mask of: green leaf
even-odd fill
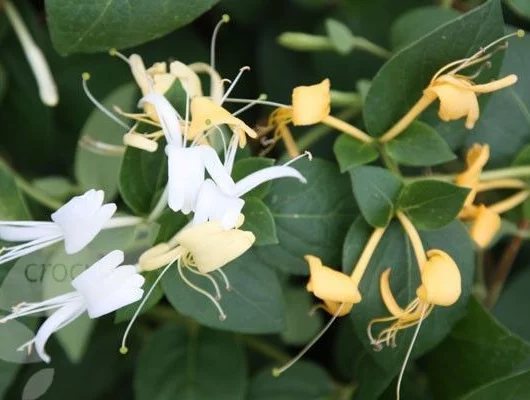
[[[75,176],[82,190],[97,189],[104,190],[107,200],[114,198],[118,191],[119,171],[123,156],[123,152],[118,150],[123,144],[124,129],[119,127],[116,123],[96,108],[91,113],[81,131],[81,138],[77,150],[75,160]],[[110,109],[115,105],[125,110],[133,109],[138,96],[136,85],[132,83],[128,83],[112,91],[102,102],[104,106]],[[114,150],[96,150],[98,142],[118,147]]]
[[[402,14],[394,23],[391,28],[391,38],[392,48],[397,50],[406,46],[425,35],[426,35],[436,28],[461,15],[459,12],[451,8],[445,8],[438,6],[427,6],[416,8]]]
[[[374,135],[381,135],[403,116],[421,97],[423,91],[437,70],[450,62],[469,56],[484,46],[503,35],[503,25],[501,9],[498,1],[490,0],[482,6],[477,8],[430,33],[399,52],[381,68],[374,78],[363,108],[364,121],[368,132]],[[481,75],[480,80],[486,82],[496,75],[498,62],[494,62],[494,67]]]
[[[191,330],[181,326],[168,326],[158,331],[151,336],[139,354],[134,383],[135,397],[139,400],[156,400],[182,399],[207,400],[213,399],[224,400],[243,400],[245,396],[246,383],[246,366],[244,350],[240,342],[236,341],[234,337],[225,333],[204,329],[197,329]]]
[[[333,389],[333,383],[327,372],[317,365],[304,361],[299,361],[292,367],[278,377],[274,377],[271,372],[272,368],[266,368],[260,372],[252,379],[246,400],[311,400],[328,399]]]
[[[80,1],[46,0],[46,12],[53,44],[59,53],[64,54],[79,52],[91,52],[106,51],[111,48],[124,48],[136,45],[158,38],[191,22],[216,4],[217,0],[197,0],[192,2],[180,0],[137,0],[126,5],[117,0],[99,1],[86,0]]]
[[[498,320],[516,334],[530,342],[530,320],[526,318],[521,318],[520,304],[525,301],[528,294],[528,290],[530,283],[530,269],[527,268],[514,274],[510,278],[503,290],[498,301],[493,309],[493,313]]]
[[[505,0],[505,2],[512,10],[513,11],[521,17],[526,19],[530,19],[530,3],[529,3],[525,0]]]
[[[345,172],[357,166],[369,163],[378,159],[379,153],[375,144],[373,143],[363,143],[347,135],[340,135],[335,142],[333,148],[336,157],[340,167],[341,172]]]
[[[78,194],[78,188],[71,183],[68,179],[61,176],[47,176],[49,177],[40,178],[33,180],[31,183],[34,187],[50,196],[62,201],[66,201],[70,199],[73,195]]]
[[[530,346],[501,325],[473,298],[469,303],[466,317],[457,323],[447,338],[433,351],[427,355],[425,362],[433,390],[438,399],[456,398],[481,385],[485,384],[498,377],[515,371],[530,354]]]
[[[495,400],[499,399],[524,400],[528,398],[528,394],[530,391],[530,370],[526,370],[494,381],[483,386],[462,397],[461,400]]]
[[[390,157],[400,164],[410,166],[432,166],[456,159],[456,156],[444,140],[436,131],[436,130],[424,122],[415,121],[402,133],[399,136],[385,144],[384,147]]]
[[[160,142],[156,153],[150,153],[139,149],[127,147],[121,166],[119,180],[119,185],[120,193],[127,205],[138,215],[145,215],[149,213],[161,194],[167,182],[167,159],[164,152],[164,144]]]
[[[516,74],[519,79],[515,85],[492,94],[486,106],[481,109],[481,116],[472,134],[467,137],[467,145],[470,146],[474,143],[486,143],[490,145],[490,158],[488,162],[488,168],[504,167],[511,162],[513,158],[530,140],[530,89],[527,83],[527,73],[530,62],[530,38],[528,34],[524,37],[511,39],[505,55],[500,73],[501,77],[511,74]]]
[[[290,179],[278,180],[273,183],[270,191],[265,201],[275,220],[279,245],[271,246],[260,246],[254,250],[263,263],[278,268],[287,273],[303,275],[307,275],[309,270],[303,256],[307,254],[312,254],[322,258],[327,265],[339,265],[341,254],[340,246],[350,223],[356,215],[355,207],[347,177],[341,175],[336,165],[320,159],[302,160],[297,162],[297,169],[307,180],[306,184]]]
[[[0,218],[4,220],[24,220],[29,218],[29,212],[25,200],[19,190],[12,172],[2,159],[0,159]]]
[[[331,41],[337,52],[344,55],[349,53],[352,49],[354,45],[354,38],[348,26],[344,24],[339,21],[332,19],[326,19],[325,23],[326,29],[328,36]]]
[[[323,323],[322,315],[318,313],[310,313],[314,305],[312,297],[305,288],[293,287],[288,287],[285,289],[286,315],[286,328],[281,335],[283,341],[288,344],[293,345],[303,345],[309,342],[318,332],[321,328]]]
[[[406,213],[416,227],[420,229],[429,230],[435,230],[445,226],[455,219],[462,207],[470,190],[448,183],[435,180],[420,180],[407,185],[403,189],[399,199],[399,209]]]
[[[530,165],[530,145],[526,145],[517,153],[514,159],[511,164],[513,166],[521,166]]]
[[[162,242],[166,242],[179,232],[189,221],[189,217],[179,212],[177,213],[172,210],[167,208],[157,220],[159,227],[154,243],[155,244]]]
[[[234,181],[237,182],[252,173],[271,166],[275,163],[273,159],[258,157],[248,157],[235,162],[231,175]],[[255,197],[253,198],[263,199],[270,190],[272,182],[268,181],[252,190],[244,195],[244,198]]]
[[[366,272],[360,283],[360,290],[363,300],[355,306],[350,314],[357,337],[378,365],[389,373],[396,374],[401,366],[413,334],[413,328],[403,330],[397,333],[397,348],[386,347],[377,353],[373,350],[366,332],[366,328],[372,319],[389,316],[389,312],[382,301],[379,286],[380,276],[385,269],[392,268],[390,284],[399,306],[406,307],[416,296],[416,291],[420,284],[420,276],[410,243],[398,221],[393,221],[389,226],[371,259]],[[460,270],[462,281],[462,293],[457,303],[450,307],[435,307],[431,314],[424,320],[417,340],[412,352],[413,359],[428,351],[441,341],[465,312],[472,285],[474,272],[474,262],[473,245],[462,223],[455,221],[438,231],[420,233],[425,249],[442,249],[454,259]],[[343,267],[344,272],[350,275],[373,229],[359,217],[352,225],[344,242]],[[389,324],[378,324],[374,328],[374,334]]]
[[[374,227],[385,227],[393,216],[395,211],[395,205],[402,187],[402,183],[399,178],[386,169],[368,166],[363,166],[351,170],[350,173],[355,198],[362,214],[367,221]]]
[[[276,228],[274,219],[268,207],[259,198],[248,198],[245,202],[242,212],[245,217],[245,221],[241,229],[248,230],[255,234],[256,240],[254,244],[256,246],[271,245],[278,244],[279,242],[276,232]]]
[[[162,279],[165,294],[170,303],[181,313],[191,317],[200,323],[218,329],[249,333],[266,333],[279,332],[284,329],[283,300],[280,284],[275,272],[268,267],[260,263],[251,250],[222,268],[227,276],[231,286],[231,290],[226,290],[223,282],[217,274],[211,274],[218,281],[222,297],[219,303],[228,317],[223,322],[219,318],[219,312],[210,300],[188,286],[179,275],[176,265],[168,270]],[[195,285],[213,294],[212,283],[205,278],[194,274],[183,267],[183,274]]]

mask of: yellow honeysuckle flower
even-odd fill
[[[392,316],[372,319],[367,328],[368,337],[376,350],[380,350],[383,344],[394,347],[396,346],[396,336],[399,331],[416,325],[415,331],[400,372],[396,389],[397,399],[399,399],[401,382],[406,366],[409,357],[423,321],[436,305],[445,307],[453,305],[459,298],[461,294],[461,276],[458,267],[450,255],[439,249],[433,249],[425,252],[421,239],[415,227],[403,212],[397,211],[396,215],[410,240],[420,272],[421,283],[416,292],[417,297],[409,303],[405,309],[400,307],[394,297],[390,285],[390,269],[385,270],[381,275],[380,282],[380,289],[383,302]],[[375,338],[372,332],[373,326],[379,323],[392,323],[389,327],[383,329]]]
[[[490,148],[488,144],[480,145],[482,144],[475,143],[468,151],[466,155],[466,161],[467,169],[455,177],[455,183],[459,186],[469,188],[470,192],[467,197],[464,203],[464,208],[471,205],[475,198],[477,192],[477,188],[480,181],[480,176],[484,167],[488,161],[490,156]]]
[[[241,148],[246,144],[246,135],[252,138],[257,138],[257,133],[242,121],[234,116],[228,111],[211,100],[206,97],[196,97],[191,100],[190,110],[191,112],[191,121],[188,132],[190,137],[194,137],[210,129],[223,124],[229,125],[235,134],[239,135],[239,142]]]
[[[293,89],[292,96],[292,123],[296,126],[301,126],[312,125],[321,122],[329,115],[330,111],[331,96],[330,95],[330,81],[326,78],[319,84],[308,86],[300,86]]]
[[[291,123],[295,126],[305,126],[322,123],[348,134],[360,141],[368,143],[374,140],[357,128],[345,122],[330,115],[331,94],[330,93],[330,82],[327,78],[318,84],[306,86],[300,86],[293,89],[292,96],[292,105],[278,108],[270,115],[267,128],[265,128],[265,133],[273,129],[274,133],[272,145],[281,138],[284,142],[290,156],[294,157],[300,154],[299,150],[288,127]]]
[[[272,372],[274,376],[278,376],[284,372],[297,362],[325,333],[331,326],[338,317],[346,315],[352,310],[353,305],[361,302],[362,297],[359,291],[358,287],[373,254],[386,229],[384,228],[375,228],[357,262],[350,276],[326,266],[322,264],[320,258],[310,255],[304,257],[308,264],[310,269],[310,280],[305,288],[324,302],[315,308],[322,308],[333,316],[324,327],[295,357],[281,367],[274,368]]]
[[[524,31],[520,30],[515,33],[507,35],[482,48],[470,57],[452,62],[439,69],[434,75],[422,96],[410,110],[393,126],[379,138],[379,142],[388,142],[400,134],[429,106],[437,99],[440,103],[438,114],[443,121],[451,121],[466,118],[465,125],[467,129],[472,129],[479,118],[480,112],[477,97],[480,94],[493,92],[511,86],[517,82],[517,76],[513,74],[485,84],[475,84],[474,80],[479,74],[482,68],[489,64],[484,64],[494,53],[496,49],[506,48],[505,44],[498,44],[513,36],[524,37]],[[475,74],[468,76],[458,73],[469,67],[474,66],[483,62],[483,65]],[[492,48],[493,50],[487,53]]]
[[[234,229],[225,230],[219,221],[211,221],[200,224],[185,227],[166,243],[160,243],[145,252],[140,256],[138,264],[141,271],[150,271],[165,267],[159,278],[163,275],[172,264],[176,262],[179,275],[186,285],[205,296],[215,305],[219,312],[219,317],[222,321],[227,317],[219,303],[221,293],[218,285],[211,273],[218,272],[225,284],[226,291],[231,288],[228,278],[221,268],[247,251],[255,243],[255,237],[253,233],[237,229],[244,223],[244,217],[241,213]],[[197,286],[186,277],[184,270],[208,279],[214,287],[215,295]]]
[[[479,248],[486,248],[491,242],[495,236],[499,231],[501,227],[501,219],[500,215],[484,205],[482,204],[477,207],[472,206],[472,210],[468,211],[472,217],[473,220],[469,229],[470,236]]]
[[[458,267],[452,258],[442,250],[434,249],[427,252],[427,260],[421,267],[421,283],[416,292],[417,297],[404,310],[398,305],[392,293],[389,280],[390,276],[390,268],[383,272],[380,281],[380,288],[384,304],[392,315],[391,317],[379,318],[372,320],[368,328],[368,333],[374,346],[378,348],[383,344],[395,346],[397,333],[401,330],[414,326],[429,315],[435,305],[447,307],[453,305],[459,298],[461,294],[461,276]],[[371,327],[378,322],[394,322],[391,326],[380,332],[376,339],[371,335]]]
[[[307,284],[306,289],[324,302],[323,308],[329,313],[333,315],[344,316],[350,312],[354,304],[359,303],[362,299],[361,295],[355,282],[347,275],[324,265],[319,258],[311,255],[305,255],[305,259],[309,265],[310,271],[310,279]],[[343,305],[339,313],[338,311],[341,305]]]
[[[477,95],[479,94],[493,92],[511,86],[517,82],[517,76],[513,74],[507,76],[501,79],[485,84],[478,85],[474,84],[471,78],[461,75],[457,75],[445,74],[447,75],[435,76],[428,87],[424,92],[424,95],[437,97],[440,103],[438,116],[444,121],[448,122],[462,118],[466,118],[465,125],[467,129],[473,129],[479,117],[480,113]]]

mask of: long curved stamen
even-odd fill
[[[244,72],[250,70],[250,66],[245,66],[241,68],[240,69],[236,77],[231,83],[221,100],[221,105],[224,101],[229,95],[233,90],[237,84]]]
[[[232,289],[231,285],[230,284],[229,280],[227,276],[222,270],[223,269],[217,269],[216,271],[220,274],[225,284],[225,288],[227,291],[231,291]]]
[[[4,323],[10,320],[16,319],[20,317],[47,311],[59,308],[63,306],[72,301],[76,300],[81,296],[77,293],[73,292],[58,296],[57,296],[48,300],[37,303],[27,303],[23,302],[13,307],[12,313],[0,319],[0,323]]]
[[[281,103],[264,100],[257,100],[238,98],[227,98],[223,101],[225,102],[234,103],[242,103],[244,104],[253,103],[261,105],[269,106],[277,108],[292,108],[292,106]]]
[[[311,152],[310,152],[306,150],[304,153],[300,155],[295,157],[284,164],[282,165],[284,166],[288,166],[301,159],[307,157],[309,161],[311,161],[313,157]]]
[[[203,139],[207,139],[208,137],[214,133],[218,133],[221,138],[223,145],[223,154],[227,155],[226,154],[228,150],[227,149],[227,145],[223,130],[221,128],[218,124],[211,129],[199,135],[195,138],[190,146],[191,147],[193,147],[197,145],[199,140]]]
[[[193,273],[200,276],[207,278],[212,284],[214,288],[215,294],[215,298],[217,301],[221,300],[222,295],[221,297],[220,289],[217,283],[213,277],[208,274],[204,273],[201,273],[201,272],[190,267],[188,270]]]
[[[218,33],[222,25],[229,22],[230,18],[228,14],[224,14],[221,19],[217,24],[214,29],[212,36],[210,50],[210,64],[213,70],[214,68],[215,70],[215,58],[216,42],[218,34]]]
[[[90,74],[86,72],[82,74],[82,83],[83,89],[86,95],[95,106],[102,112],[119,125],[127,130],[132,128],[126,124],[122,121],[115,115],[98,101],[95,98],[91,93],[88,88],[87,82],[90,78]]]
[[[273,376],[277,377],[279,376],[293,365],[314,345],[326,332],[331,326],[340,314],[345,303],[341,303],[336,312],[321,331],[292,359],[286,364],[279,368],[274,368],[272,371]]]
[[[131,329],[134,323],[138,317],[143,307],[163,276],[167,271],[174,263],[176,260],[171,261],[161,272],[153,283],[149,290],[145,295],[132,317],[128,324],[123,336],[120,349],[119,350],[121,354],[125,354],[129,351],[126,345],[126,340]]]
[[[484,54],[490,49],[500,43],[512,37],[516,36],[520,38],[525,35],[525,31],[520,29],[515,32],[506,35],[494,41],[478,51],[470,57],[454,70],[450,72],[453,74],[462,69],[468,66],[470,62],[474,61],[478,57]]]
[[[422,306],[422,310],[420,318],[409,347],[406,354],[401,370],[399,374],[396,390],[396,399],[399,400],[400,398],[400,390],[402,379],[403,378],[407,363],[412,351],[412,349],[416,341],[424,318],[425,312],[428,307],[427,305]]]
[[[202,289],[194,284],[187,278],[185,276],[182,269],[182,265],[179,259],[178,264],[178,271],[180,276],[187,285],[192,289],[203,295],[209,299],[215,306],[219,312],[219,320],[224,321],[227,317],[219,303],[210,293]]]
[[[119,58],[125,62],[130,65],[130,61],[128,57],[127,57],[116,49],[117,48],[113,48],[108,51],[109,55],[114,57],[114,56]]]
[[[18,246],[6,247],[2,249],[5,253],[0,256],[0,264],[2,264],[13,260],[44,248],[50,246],[63,240],[62,234],[61,236],[57,236],[49,237],[42,239],[35,240]]]
[[[147,118],[145,118],[149,116],[145,113],[130,113],[123,111],[120,107],[116,106],[112,107],[116,113],[130,119],[134,120],[138,122],[142,122],[149,125],[154,126],[158,128],[162,128],[161,127],[160,123],[151,120]]]
[[[249,103],[238,110],[232,113],[233,116],[236,116],[253,107],[258,104],[260,104],[259,102],[267,99],[267,95],[262,93],[258,98],[254,100],[249,102]]]

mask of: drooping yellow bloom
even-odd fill
[[[331,100],[330,95],[330,83],[329,79],[324,79],[321,83],[309,86],[300,86],[295,88],[292,93],[292,123],[296,126],[303,126],[316,124],[324,120],[330,114],[330,104]]]
[[[417,297],[408,304],[404,309],[399,306],[392,293],[390,282],[390,268],[384,271],[380,279],[380,288],[383,301],[391,316],[373,319],[368,326],[367,331],[372,344],[378,349],[383,344],[389,346],[395,346],[397,333],[401,330],[417,325],[430,314],[435,305],[447,307],[453,305],[459,298],[461,294],[461,276],[458,267],[450,255],[440,249],[432,249],[425,253],[420,237],[410,220],[402,213],[398,211],[397,216],[410,239],[420,271],[421,283],[416,292]],[[375,338],[372,334],[372,328],[374,324],[392,322],[390,327],[383,329]]]
[[[482,171],[489,158],[489,145],[474,144],[468,151],[466,158],[466,162],[467,166],[466,170],[456,176],[455,183],[460,186],[468,188],[471,190],[465,201],[462,209],[459,214],[459,218],[466,221],[471,221],[469,232],[470,236],[479,248],[486,248],[491,242],[501,228],[501,219],[499,214],[503,213],[517,206],[525,200],[530,194],[527,185],[524,181],[517,179],[502,179],[487,181],[481,181],[481,177]],[[487,206],[483,204],[474,204],[477,193],[494,189],[521,189],[518,193],[494,204]]]
[[[343,316],[349,313],[354,305],[360,302],[362,298],[357,286],[351,278],[347,275],[324,265],[319,258],[311,255],[306,255],[305,259],[309,265],[310,271],[310,279],[307,284],[306,289],[324,302],[323,308],[333,316],[338,312],[340,306],[344,304],[337,315]]]
[[[300,154],[299,150],[288,127],[289,123],[295,126],[307,126],[322,123],[348,134],[355,138],[364,142],[371,142],[373,139],[357,128],[349,124],[330,115],[331,96],[330,89],[330,82],[327,78],[318,84],[306,86],[300,86],[293,89],[292,94],[292,106],[281,107],[272,112],[269,118],[267,128],[265,128],[265,133],[273,129],[274,133],[272,142],[273,144],[281,138],[284,142],[290,156],[294,157]]]
[[[477,95],[496,91],[511,86],[517,82],[517,76],[513,74],[507,76],[501,79],[485,84],[475,85],[471,78],[461,75],[444,74],[440,76],[435,75],[429,86],[424,92],[424,96],[433,96],[438,98],[440,103],[438,116],[445,122],[466,118],[465,125],[467,129],[473,129],[479,117],[480,113]]]
[[[473,203],[476,196],[478,185],[480,181],[480,176],[484,167],[489,160],[490,150],[489,145],[485,144],[483,145],[476,143],[467,151],[466,160],[467,169],[455,177],[455,183],[462,187],[469,188],[470,191],[464,203],[464,207],[470,206]]]
[[[189,128],[189,133],[190,137],[194,137],[210,129],[223,124],[229,125],[235,134],[239,135],[239,141],[240,147],[244,147],[246,143],[246,135],[252,138],[257,138],[257,133],[242,121],[234,116],[228,111],[215,103],[207,97],[196,97],[191,100],[190,112],[191,110],[191,122]]]
[[[467,68],[484,62],[490,58],[495,51],[486,52],[512,36],[524,37],[524,31],[520,30],[515,33],[503,37],[482,48],[470,57],[452,62],[439,69],[432,78],[422,96],[410,110],[399,121],[379,138],[382,143],[390,141],[401,133],[429,106],[438,98],[439,104],[438,116],[444,121],[452,121],[465,118],[465,125],[467,129],[472,129],[479,118],[480,112],[477,96],[480,94],[489,93],[511,86],[517,82],[517,76],[513,74],[485,84],[475,84],[474,80],[480,72],[480,68],[476,74],[468,76],[458,73]],[[501,45],[496,48],[502,48],[506,45]]]

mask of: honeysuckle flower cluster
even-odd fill
[[[281,178],[292,178],[305,183],[305,178],[288,163],[255,171],[236,182],[231,176],[237,150],[247,144],[247,137],[257,138],[256,132],[222,105],[247,67],[242,68],[230,87],[225,92],[220,74],[215,70],[213,58],[211,64],[198,63],[188,66],[175,60],[167,69],[166,63],[157,63],[146,69],[141,56],[134,54],[128,58],[115,51],[111,52],[127,62],[143,96],[137,105],[145,111],[140,114],[117,112],[138,122],[130,128],[94,98],[87,87],[88,74],[83,75],[83,87],[90,100],[103,112],[125,128],[124,143],[149,152],[156,151],[160,140],[164,137],[168,171],[167,185],[155,209],[162,210],[167,206],[174,212],[193,215],[189,223],[171,239],[146,250],[140,257],[136,266],[119,266],[123,261],[123,253],[118,250],[110,253],[71,281],[74,291],[39,303],[23,303],[16,306],[11,314],[3,318],[1,322],[45,311],[55,311],[40,328],[35,338],[21,347],[30,349],[34,343],[38,354],[46,362],[51,361],[43,347],[51,334],[65,326],[87,310],[89,318],[96,318],[137,301],[143,298],[124,335],[121,352],[126,353],[126,338],[135,319],[161,277],[175,264],[177,272],[185,284],[210,300],[217,309],[221,320],[228,318],[220,302],[221,291],[214,274],[220,277],[227,291],[231,289],[228,278],[221,268],[247,251],[255,242],[254,233],[243,230],[245,194],[265,182]],[[152,222],[152,216],[146,221],[142,218],[129,216],[113,217],[117,206],[112,203],[104,204],[104,192],[91,189],[81,196],[76,196],[51,215],[52,222],[24,221],[0,221],[0,240],[24,243],[3,248],[0,264],[63,241],[66,254],[75,254],[87,246],[101,230]],[[165,95],[177,82],[183,90],[184,110],[177,111]],[[213,134],[222,135],[222,141],[227,140],[221,126],[227,127],[232,134],[228,144],[223,146],[222,160],[207,138]],[[145,296],[142,287],[144,280],[140,273],[165,267]],[[210,281],[215,289],[213,294],[191,282],[187,273],[199,275]],[[197,73],[207,72],[211,78],[210,97],[204,97]],[[139,123],[150,124],[161,129],[150,134],[141,134],[135,131]],[[255,101],[249,100],[239,113],[253,105]]]

